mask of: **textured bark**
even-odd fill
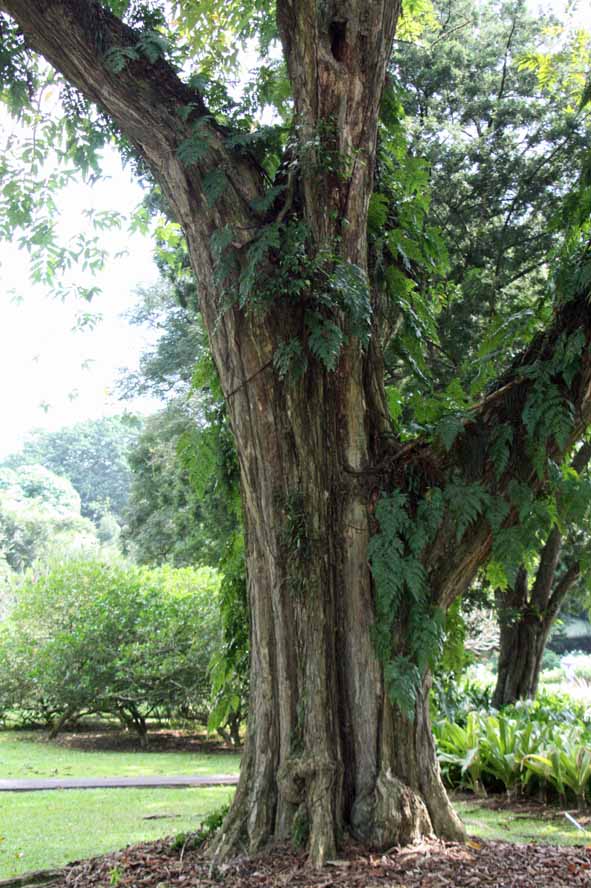
[[[340,835],[346,829],[369,843],[384,847],[433,831],[455,839],[464,834],[444,794],[431,740],[425,696],[420,702],[415,723],[406,722],[394,712],[384,692],[382,673],[371,643],[372,592],[366,552],[369,533],[367,494],[348,468],[358,460],[371,460],[371,418],[364,409],[363,380],[353,387],[350,367],[349,378],[333,380],[318,374],[296,386],[284,387],[269,373],[256,380],[257,403],[266,409],[233,414],[241,461],[246,517],[251,614],[252,686],[248,734],[236,800],[217,847],[218,854],[243,847],[256,851],[273,836],[284,838],[309,831],[311,857],[318,862],[334,854]],[[260,435],[260,446],[247,447],[245,443]],[[360,432],[353,442],[347,431],[351,426]]]
[[[104,62],[108,48],[136,45],[137,36],[93,0],[0,0],[0,8],[16,18],[33,47],[109,114],[149,165],[186,236],[190,258],[199,283],[201,309],[231,420],[239,458],[246,533],[252,653],[248,733],[237,794],[215,849],[218,854],[257,849],[275,838],[308,836],[311,858],[318,863],[333,855],[343,831],[382,848],[432,833],[455,840],[465,835],[441,784],[429,723],[426,675],[412,722],[390,704],[371,638],[375,597],[366,557],[374,503],[382,488],[408,487],[420,477],[424,496],[457,465],[465,477],[493,483],[494,470],[481,445],[501,421],[513,423],[517,431],[503,478],[494,482],[500,495],[515,476],[538,490],[542,483],[524,455],[521,411],[532,382],[519,368],[551,353],[559,333],[583,327],[589,339],[591,320],[586,294],[557,313],[552,329],[536,339],[470,421],[449,454],[421,441],[400,447],[388,427],[378,335],[365,350],[349,336],[334,374],[312,359],[300,381],[281,381],[273,370],[273,355],[287,336],[301,336],[304,306],[277,298],[262,315],[223,303],[216,278],[211,234],[230,225],[238,264],[244,261],[247,245],[263,221],[251,207],[264,188],[257,164],[228,148],[224,132],[209,119],[202,98],[184,86],[164,61],[135,60],[114,76]],[[311,253],[328,252],[367,271],[366,215],[373,182],[379,101],[400,5],[390,0],[278,0],[278,21],[294,93],[298,165],[298,201],[289,209],[309,224]],[[458,543],[452,518],[447,514],[425,560],[435,604],[447,605],[469,584],[490,551],[491,530],[483,516]],[[588,352],[567,393],[577,407],[573,436],[588,422],[590,371]],[[207,155],[188,167],[181,163],[177,150],[199,121],[208,142]],[[212,208],[204,197],[203,178],[213,169],[224,169],[230,185]],[[481,453],[479,466],[468,471],[466,452]],[[346,317],[333,318],[346,330]],[[376,304],[375,329],[381,323]]]
[[[497,591],[497,610],[499,614],[500,634],[500,647],[497,679],[493,696],[493,705],[497,708],[521,700],[534,698],[537,691],[544,653],[549,636],[560,609],[572,587],[580,577],[580,565],[576,560],[566,567],[558,578],[557,573],[563,542],[560,530],[556,525],[552,530],[542,550],[534,582],[530,591],[527,572],[522,566],[518,572],[514,586],[505,592]],[[579,473],[585,469],[591,457],[591,444],[585,442],[578,450],[571,463],[572,468]]]
[[[542,556],[532,596],[528,590],[526,571],[521,567],[514,587],[505,594],[499,593],[497,606],[500,614],[500,650],[496,684],[492,702],[496,708],[525,699],[533,699],[537,691],[544,653],[550,632],[564,601],[580,574],[580,567],[578,563],[571,564],[557,582],[554,574],[556,563],[549,581],[551,587],[542,610],[536,600],[536,593],[540,591],[538,581],[541,575],[545,585],[548,580],[547,567]],[[545,551],[555,543],[559,533],[555,528],[551,535]]]

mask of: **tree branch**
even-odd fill
[[[262,191],[260,172],[255,162],[235,153],[227,146],[227,132],[213,120],[201,95],[181,81],[172,67],[161,57],[152,62],[141,50],[141,35],[129,27],[95,0],[0,0],[0,9],[16,21],[31,47],[38,52],[72,84],[107,113],[146,161],[154,176],[162,187],[177,219],[190,237],[192,232],[200,241],[203,266],[195,271],[210,274],[209,237],[214,230],[228,224],[239,227],[257,223],[249,202]],[[227,189],[214,206],[210,206],[204,193],[203,178],[215,169],[223,171],[228,181]],[[189,138],[199,142],[192,162],[183,164],[178,150]],[[195,226],[195,203],[199,209],[199,224]],[[112,60],[121,50],[122,55],[114,67]]]
[[[550,598],[547,609],[547,620],[551,623],[556,616],[570,589],[579,578],[581,573],[580,564],[578,560],[569,565],[567,569],[558,582]]]
[[[534,383],[530,371],[535,364],[550,361],[561,338],[581,330],[585,338],[579,369],[567,387],[561,376],[554,381],[565,400],[570,401],[573,408],[573,422],[568,440],[559,443],[551,436],[546,443],[547,456],[557,462],[561,461],[591,422],[591,310],[586,291],[559,307],[552,325],[534,338],[531,344],[513,363],[510,369],[497,382],[497,391],[484,400],[444,458],[434,445],[428,446],[418,440],[414,445],[414,458],[435,467],[434,472],[448,474],[456,471],[469,481],[476,481],[499,496],[507,496],[511,483],[516,481],[528,486],[534,495],[540,493],[547,482],[545,477],[540,477],[529,451],[527,430],[523,422],[523,410]],[[458,543],[451,517],[447,516],[429,553],[429,575],[438,600],[445,608],[471,584],[477,571],[490,555],[493,538],[491,527],[483,511]],[[501,477],[497,479],[487,448],[497,429],[506,425],[510,426],[513,434],[508,450],[506,466]],[[480,470],[471,476],[465,460],[470,453],[475,455]],[[503,526],[508,527],[519,522],[518,510],[512,507]],[[412,455],[407,452],[403,457],[405,463],[412,462]],[[587,451],[587,447],[576,459],[577,465]]]
[[[544,613],[549,601],[562,545],[562,535],[556,524],[552,529],[542,550],[539,564],[531,595],[531,603],[538,613]]]

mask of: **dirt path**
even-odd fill
[[[15,792],[52,790],[114,788],[194,787],[209,787],[223,785],[235,785],[239,777],[232,775],[214,775],[204,777],[194,776],[114,777],[33,779],[0,779],[0,792],[7,791]]]

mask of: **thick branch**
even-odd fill
[[[549,626],[551,625],[558,613],[562,604],[571,588],[579,578],[581,573],[580,564],[577,560],[569,565],[569,566],[556,585],[548,603],[545,622]]]
[[[570,466],[579,474],[586,468],[591,458],[591,442],[588,441],[583,443],[573,458]]]
[[[141,154],[161,188],[186,237],[191,263],[198,281],[201,310],[224,391],[233,391],[271,359],[275,346],[268,325],[248,318],[237,306],[222,305],[221,289],[216,279],[212,235],[225,228],[231,233],[234,246],[246,245],[262,222],[251,208],[252,201],[263,192],[263,181],[257,164],[228,146],[226,132],[209,116],[201,96],[181,82],[172,67],[162,59],[151,62],[138,49],[140,36],[94,0],[0,0],[0,10],[14,17],[30,44],[90,100],[96,102],[112,119]],[[208,201],[207,174],[225,175],[225,186],[215,202]],[[116,49],[134,49],[134,57],[115,74],[108,65]],[[187,139],[191,149],[187,156]]]
[[[294,95],[299,150],[302,166],[304,202],[306,218],[319,244],[325,244],[335,236],[334,215],[341,225],[344,255],[364,268],[367,260],[365,233],[368,201],[372,188],[379,107],[396,26],[401,7],[400,0],[331,0],[324,3],[313,0],[277,0],[277,19]]]
[[[179,222],[186,229],[191,227],[202,243],[196,254],[202,259],[195,271],[206,279],[210,276],[209,237],[213,231],[227,224],[236,224],[237,228],[245,228],[254,220],[248,204],[260,189],[259,172],[254,163],[236,155],[226,146],[226,134],[212,119],[201,96],[181,81],[171,66],[162,57],[153,62],[141,53],[140,36],[95,0],[0,0],[0,10],[14,18],[31,46],[88,98],[104,110],[145,159],[155,178],[160,183]],[[228,180],[228,188],[213,208],[209,206],[203,191],[203,177],[211,170],[223,170]],[[178,148],[191,136],[206,147],[195,163],[185,167],[178,156]],[[114,72],[109,58],[120,49],[133,51],[139,58],[125,59],[122,69]],[[198,232],[194,223],[197,208],[200,221]]]
[[[542,551],[534,585],[531,596],[531,603],[538,613],[544,613],[548,607],[550,601],[555,595],[559,595],[559,607],[568,591],[578,576],[578,567],[565,589],[559,582],[553,595],[552,589],[562,546],[562,535],[558,526],[554,526]],[[579,473],[585,468],[591,457],[591,443],[585,442],[578,450],[571,462],[571,467]],[[571,575],[570,567],[563,579]]]
[[[458,470],[468,482],[478,482],[498,496],[506,496],[511,483],[517,481],[528,486],[534,494],[541,493],[547,480],[540,476],[532,458],[528,433],[523,421],[523,411],[534,383],[530,371],[537,362],[550,362],[558,343],[571,334],[582,330],[585,340],[580,359],[580,367],[568,386],[560,374],[553,382],[573,408],[573,421],[569,439],[559,442],[551,436],[546,442],[546,450],[549,457],[560,463],[576,441],[580,439],[591,420],[591,365],[589,344],[591,339],[591,309],[586,291],[557,309],[554,322],[547,330],[536,336],[530,345],[513,363],[512,368],[497,382],[497,390],[483,401],[448,455],[442,458],[441,453],[418,442],[414,446],[415,458],[434,467],[437,473],[444,475]],[[490,555],[493,538],[491,527],[484,512],[472,524],[458,545],[455,535],[455,527],[448,516],[429,555],[429,562],[432,585],[442,605],[447,606],[470,585],[480,567]],[[501,478],[497,477],[487,448],[499,426],[511,426],[512,436],[506,466]],[[504,526],[510,526],[518,521],[517,509],[511,509]],[[577,464],[586,456],[586,447],[583,452],[574,459]]]
[[[545,611],[549,601],[562,545],[562,536],[558,527],[554,526],[551,531],[542,551],[538,568],[531,595],[531,605],[535,608],[536,612],[541,614]]]

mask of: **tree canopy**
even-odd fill
[[[92,548],[96,543],[95,529],[91,522],[81,516],[80,497],[70,482],[40,465],[24,465],[17,469],[0,469],[0,559],[13,571],[21,571],[31,566],[36,559],[60,550]]]
[[[129,415],[81,422],[54,432],[39,431],[29,436],[20,452],[9,456],[2,462],[6,466],[12,468],[35,463],[44,466],[52,472],[69,480],[80,496],[82,515],[98,523],[105,512],[111,512],[119,521],[123,521],[131,480],[131,473],[127,459],[129,451],[139,434],[140,422]]]

